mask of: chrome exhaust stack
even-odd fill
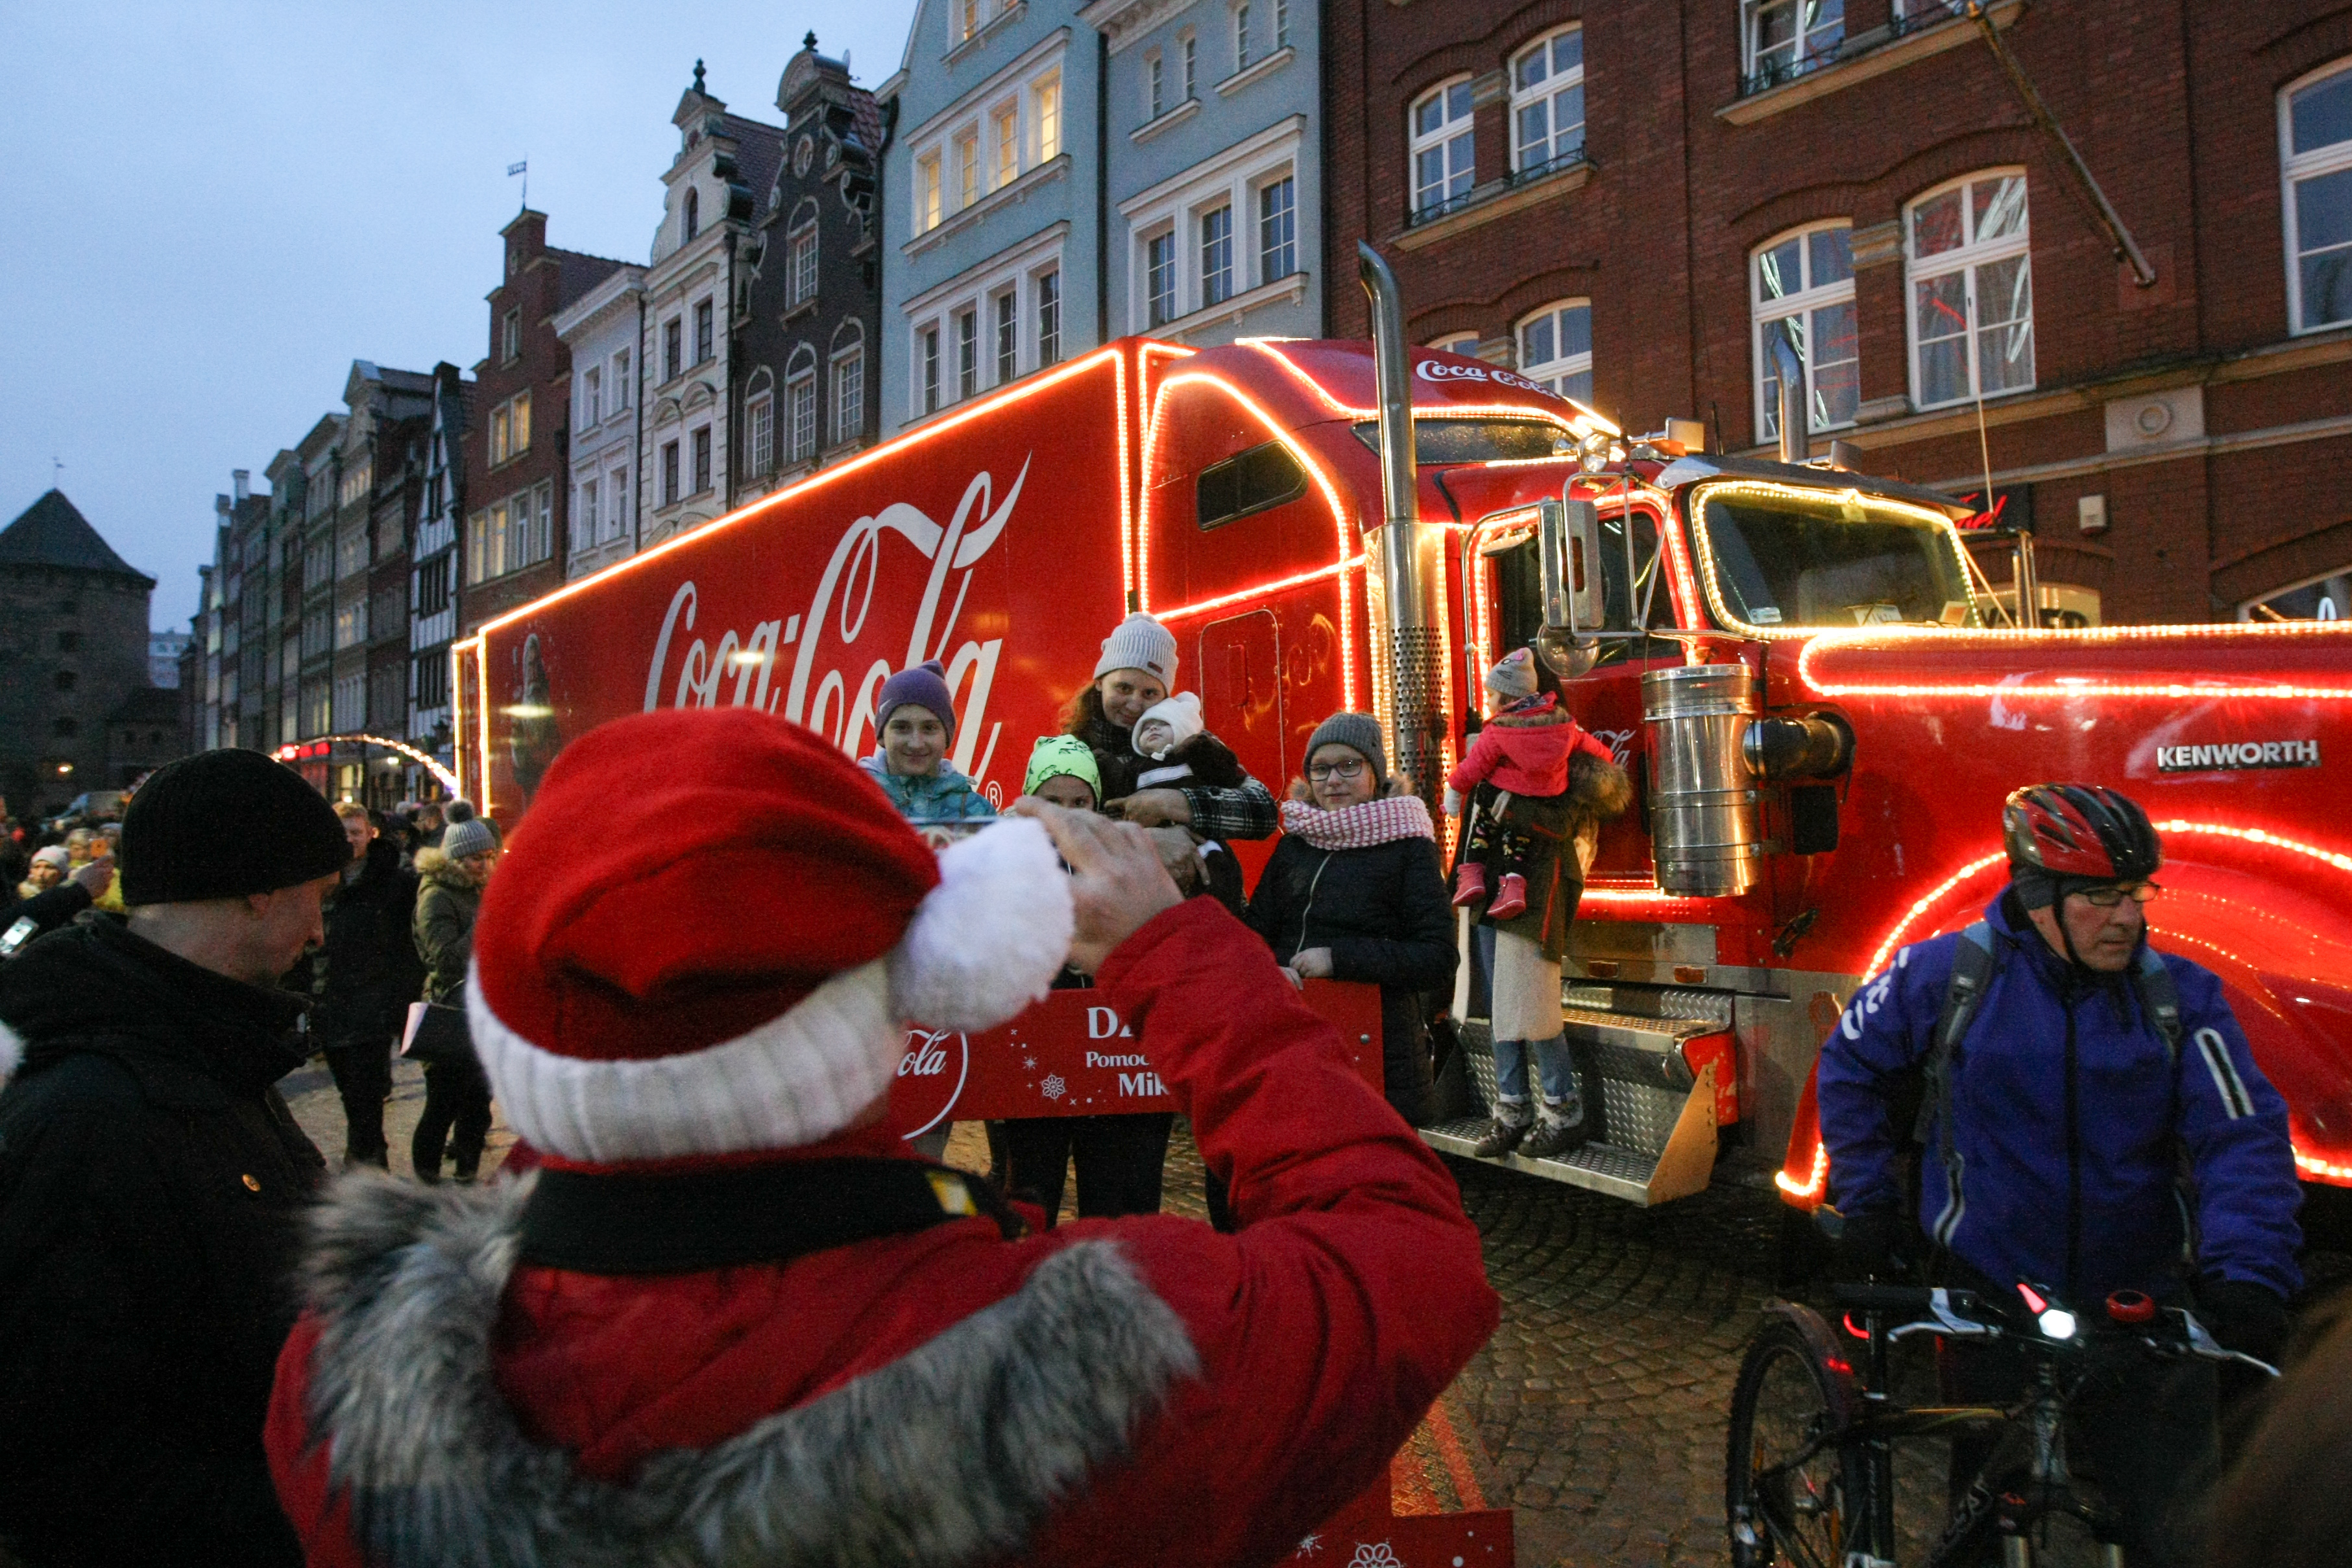
[[[1384,521],[1367,534],[1366,610],[1371,635],[1375,712],[1386,730],[1393,768],[1410,779],[1412,790],[1436,811],[1442,789],[1445,717],[1441,706],[1445,655],[1436,625],[1438,599],[1444,591],[1443,528],[1420,524],[1417,511],[1417,462],[1411,411],[1410,371],[1400,294],[1391,268],[1370,245],[1359,241],[1359,278],[1370,301]]]

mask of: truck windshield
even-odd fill
[[[1880,624],[1939,624],[1961,627],[1981,623],[1952,529],[1918,510],[1833,492],[1808,493],[1786,486],[1733,484],[1704,493],[1704,539],[1719,611],[1747,627],[1832,629]]]
[[[1414,420],[1417,464],[1453,465],[1504,460],[1538,460],[1574,454],[1577,437],[1565,427],[1533,419],[1423,418]],[[1366,420],[1356,423],[1354,432],[1370,450],[1379,451],[1378,421]]]

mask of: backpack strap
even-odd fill
[[[1989,923],[1972,923],[1961,933],[1925,1068],[1926,1091],[1913,1140],[1924,1148],[1931,1124],[1940,1133],[1940,1151],[1948,1185],[1947,1203],[1930,1230],[1931,1239],[1938,1251],[1947,1251],[1966,1209],[1962,1186],[1964,1161],[1958,1145],[1954,1101],[1949,1081],[1955,1055],[1983,999],[1997,966]]]

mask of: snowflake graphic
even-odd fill
[[[1403,1568],[1388,1542],[1384,1541],[1377,1543],[1359,1543],[1349,1568]]]
[[[1063,1078],[1057,1074],[1048,1074],[1040,1086],[1041,1092],[1048,1100],[1058,1100],[1066,1092],[1066,1085]]]
[[[1034,1071],[1037,1065],[1036,1059],[1033,1056],[1024,1056],[1023,1064],[1024,1070]]]
[[[1295,1552],[1295,1556],[1307,1558],[1318,1556],[1322,1552],[1322,1542],[1319,1533],[1310,1533],[1303,1538]]]

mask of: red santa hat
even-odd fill
[[[510,1125],[533,1146],[568,1163],[605,1166],[730,1155],[814,1145],[844,1129],[892,1084],[908,1022],[973,1030],[994,1027],[1045,993],[1067,954],[1074,923],[1067,878],[1043,828],[1027,819],[999,822],[936,855],[854,763],[804,728],[747,708],[646,713],[600,727],[572,743],[550,768],[487,889],[477,925],[468,1005],[474,1044]]]

